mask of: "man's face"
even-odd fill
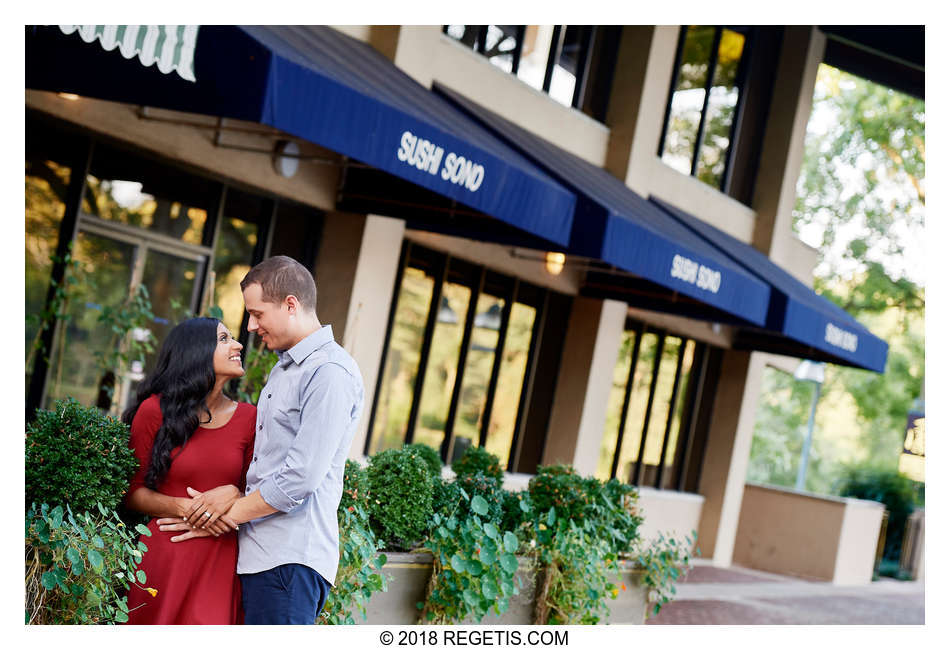
[[[262,288],[259,283],[252,283],[243,290],[243,295],[246,308],[249,315],[248,331],[254,333],[259,336],[269,350],[285,350],[293,346],[287,343],[292,340],[289,334],[290,318],[290,313],[286,302],[278,303],[263,301]]]

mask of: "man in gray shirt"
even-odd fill
[[[278,351],[280,356],[258,398],[254,457],[248,468],[245,495],[236,499],[221,519],[239,527],[239,552],[237,572],[241,577],[245,624],[312,624],[322,608],[337,572],[339,556],[337,511],[342,492],[345,460],[363,408],[364,390],[361,375],[353,358],[334,341],[331,326],[322,326],[316,316],[316,286],[307,268],[287,256],[270,257],[251,269],[240,284],[249,318],[248,331],[256,333],[270,350]],[[196,533],[191,532],[179,538],[185,540]]]

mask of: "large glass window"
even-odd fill
[[[543,291],[477,266],[407,242],[408,258],[399,285],[397,301],[392,317],[382,373],[379,377],[366,451],[369,455],[411,441],[426,444],[439,451],[445,462],[450,462],[472,445],[487,447],[508,466],[519,417],[519,411],[536,324],[537,310]]]
[[[746,29],[738,27],[688,26],[681,33],[674,75],[659,154],[664,162],[683,173],[693,175],[709,185],[722,189],[726,178],[733,135],[733,128],[742,85],[741,70],[746,48]]]
[[[694,341],[647,328],[641,323],[630,322],[623,335],[616,363],[596,475],[603,480],[615,477],[626,482],[666,489],[677,489],[682,483],[679,476],[684,466],[683,457],[688,451],[685,438],[693,434],[691,430],[697,387],[693,386],[696,351],[697,345]]]
[[[610,87],[616,56],[619,28],[610,26],[536,25],[445,25],[443,29],[444,33],[488,58],[493,64],[510,73],[566,106],[576,108],[603,122],[606,115],[606,103],[601,96]]]

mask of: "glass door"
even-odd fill
[[[51,354],[49,375],[43,405],[48,409],[58,399],[73,397],[85,405],[96,404],[116,415],[123,410],[130,396],[153,364],[162,340],[174,325],[195,309],[207,255],[180,245],[176,246],[141,232],[100,224],[98,219],[82,216],[72,252],[80,265],[80,278],[64,310],[67,316],[58,329]],[[121,345],[123,333],[101,319],[106,308],[119,309],[140,285],[147,289],[153,315],[146,327],[155,337],[155,350],[141,362],[134,362],[123,372],[111,362],[109,352]],[[141,338],[146,335],[144,331],[134,330],[131,335]]]

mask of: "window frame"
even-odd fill
[[[698,180],[697,170],[706,128],[706,121],[712,85],[718,64],[719,50],[723,30],[728,29],[744,36],[745,40],[736,75],[735,83],[738,93],[734,114],[730,127],[728,148],[725,152],[725,166],[717,188],[720,192],[728,193],[732,183],[732,173],[734,168],[735,144],[736,134],[740,132],[740,124],[743,117],[750,66],[749,62],[755,30],[750,26],[724,25],[716,25],[712,44],[704,89],[704,97],[692,155],[689,176]],[[681,74],[682,60],[688,28],[692,25],[682,25],[680,29],[666,104],[657,151],[657,156],[662,160],[670,123],[673,99]]]
[[[396,317],[399,295],[407,268],[417,268],[433,275],[433,283],[415,378],[408,419],[402,440],[404,445],[413,443],[420,414],[423,389],[436,322],[445,283],[450,282],[466,286],[471,292],[456,363],[456,371],[439,454],[444,465],[451,463],[457,436],[454,429],[464,381],[478,301],[482,293],[504,299],[499,330],[476,444],[482,448],[486,445],[505,347],[511,311],[515,301],[536,309],[510,444],[506,471],[513,471],[519,455],[535,371],[540,331],[543,326],[548,290],[535,285],[423,245],[404,238],[394,283],[383,348],[379,363],[373,401],[370,409],[363,455],[370,456],[375,442],[374,431]]]
[[[591,63],[594,58],[593,53],[600,39],[598,25],[576,25],[581,30],[580,46],[572,100],[570,108],[583,112],[583,108],[591,78]],[[549,95],[555,67],[563,51],[564,39],[568,25],[553,25],[553,31],[540,92]],[[517,25],[515,35],[516,43],[513,51],[512,70],[507,74],[518,76],[527,25]],[[486,56],[486,47],[488,25],[478,25],[479,30],[473,50],[482,56]],[[462,41],[450,35],[448,31],[450,25],[442,25],[442,33],[453,41],[465,45]],[[601,123],[606,119],[606,115],[592,115],[591,117]]]

